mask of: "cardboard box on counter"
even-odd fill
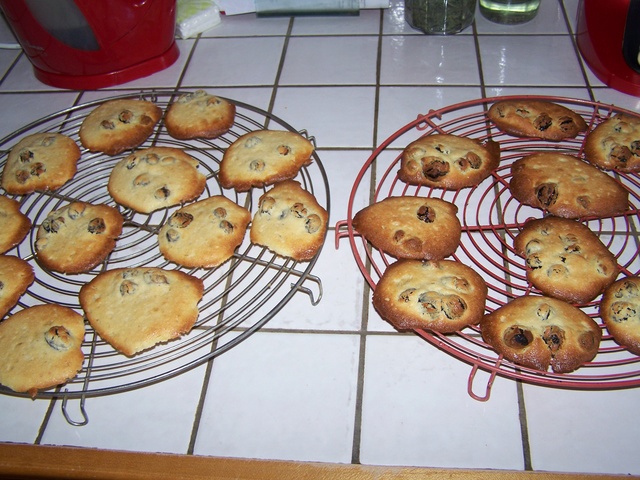
[[[249,13],[255,13],[256,11],[254,0],[215,0],[222,14],[229,15],[233,15]],[[389,8],[389,0],[359,0],[360,5],[360,9],[383,8]]]

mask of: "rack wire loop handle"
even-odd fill
[[[85,408],[85,400],[86,398],[83,394],[80,398],[79,403],[79,407],[82,418],[82,420],[78,421],[72,419],[68,411],[67,405],[69,399],[67,395],[64,395],[62,401],[61,409],[64,417],[69,424],[73,426],[83,426],[88,424],[89,420],[88,415]],[[65,393],[69,392],[65,389]]]
[[[314,275],[308,275],[306,279],[316,283],[318,290],[317,297],[314,297],[313,291],[309,288],[302,285],[296,286],[295,284],[291,284],[291,288],[296,288],[300,292],[306,294],[310,299],[312,306],[317,306],[320,302],[322,298],[323,294],[323,290],[322,283],[320,278]]]
[[[477,371],[479,370],[479,364],[474,364],[471,370],[468,380],[468,393],[473,399],[478,401],[485,402],[489,400],[493,383],[497,374],[497,369],[492,369],[488,380],[485,388],[485,392],[483,396],[476,395],[474,392],[473,385]],[[496,368],[501,363],[502,357],[496,362]]]

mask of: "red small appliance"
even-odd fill
[[[88,90],[116,85],[155,73],[173,64],[180,55],[175,39],[176,0],[0,0],[0,8],[33,67],[35,76],[44,83],[58,88]]]
[[[596,77],[609,86],[622,92],[640,97],[640,0],[581,0],[578,7],[577,30],[577,45],[582,56]]]

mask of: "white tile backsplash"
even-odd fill
[[[361,452],[360,461],[364,463],[380,463],[386,465],[415,465],[433,467],[485,468],[490,465],[503,469],[523,469],[524,462],[515,384],[501,379],[494,384],[490,402],[478,402],[468,395],[466,389],[470,367],[454,359],[423,340],[411,334],[399,335],[378,335],[366,337],[366,367],[364,385]],[[497,436],[502,439],[500,448],[496,448],[493,439]]]
[[[246,37],[241,38],[204,38],[200,39],[182,79],[182,86],[252,86],[273,85],[276,80],[276,74],[281,59],[284,40],[283,37]]]
[[[474,85],[479,83],[478,65],[473,35],[434,36],[425,35],[407,36],[393,35],[382,37],[380,82],[384,85],[409,85],[422,84],[445,85]]]
[[[346,463],[350,462],[353,438],[359,344],[358,335],[298,334],[257,333],[249,340],[215,360],[196,441],[195,454],[207,455]]]
[[[376,73],[377,37],[373,36],[347,36],[343,37],[330,36],[326,37],[294,37],[290,39],[280,81],[280,85],[342,85],[346,84],[367,85],[375,83]]]
[[[624,390],[614,392],[600,391],[586,392],[548,389],[536,386],[525,385],[524,394],[533,468],[539,470],[606,473],[625,475],[640,475],[640,465],[637,460],[637,444],[640,418],[635,414],[640,396],[638,389]]]
[[[489,85],[522,86],[584,86],[584,78],[580,69],[571,37],[567,35],[550,35],[548,36],[522,37],[504,36],[479,36],[484,81]],[[556,68],[546,68],[542,66],[551,62]]]

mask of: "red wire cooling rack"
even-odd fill
[[[494,101],[531,99],[546,100],[563,105],[582,115],[589,125],[589,131],[605,119],[619,112],[638,117],[637,113],[601,103],[561,97],[510,96],[474,100],[453,105],[421,115],[385,140],[372,154],[360,170],[351,192],[346,219],[336,224],[336,249],[343,237],[347,236],[357,264],[372,290],[388,265],[396,259],[374,248],[353,229],[354,203],[374,203],[391,196],[416,195],[442,198],[457,205],[463,232],[460,246],[452,258],[474,268],[487,282],[489,292],[486,309],[490,312],[519,296],[540,293],[527,282],[524,261],[513,250],[513,239],[527,219],[541,217],[545,212],[520,204],[511,194],[508,187],[511,163],[523,156],[542,151],[564,153],[582,157],[585,135],[559,142],[512,137],[496,129],[486,116],[487,109]],[[563,388],[597,390],[635,387],[640,385],[640,358],[616,344],[603,326],[603,341],[596,358],[573,373],[559,374],[528,369],[507,361],[482,340],[478,327],[467,327],[461,331],[446,335],[417,329],[415,333],[437,347],[471,366],[468,384],[468,394],[477,400],[488,401],[494,380],[497,375],[539,385]],[[446,133],[484,140],[491,139],[500,143],[501,149],[501,163],[489,178],[476,187],[450,191],[408,185],[398,179],[397,173],[403,148],[414,139],[434,133]],[[639,234],[640,178],[637,174],[616,174],[616,178],[629,190],[630,209],[623,215],[614,218],[582,219],[617,258],[622,276],[640,274]],[[602,325],[598,312],[599,298],[578,307]],[[478,371],[486,372],[485,392],[475,393]]]

